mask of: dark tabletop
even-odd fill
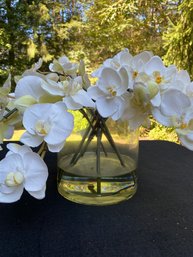
[[[56,155],[49,153],[46,158],[50,173],[48,181],[46,198],[43,200],[37,200],[31,197],[28,193],[24,193],[20,201],[12,204],[0,204],[0,257],[98,257],[193,257],[193,153],[181,146],[175,144],[162,141],[140,141],[139,167],[138,169],[139,185],[138,190],[135,196],[131,199],[125,202],[112,206],[97,207],[81,205],[67,201],[58,194],[56,186]],[[1,159],[4,153],[0,152]]]

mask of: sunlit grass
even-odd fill
[[[19,140],[21,136],[24,132],[26,130],[15,130],[13,135],[11,139],[7,140],[8,141],[19,141]]]

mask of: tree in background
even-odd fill
[[[111,56],[125,47],[129,48],[131,52],[135,54],[143,50],[150,50],[161,56],[165,53],[162,42],[162,36],[168,25],[168,16],[173,20],[177,15],[177,9],[178,3],[173,1],[163,0],[131,0],[127,1],[123,0],[96,0],[87,13],[87,18],[83,32],[85,35],[85,40],[90,61],[92,59],[92,64],[96,62],[99,63],[107,57]]]
[[[167,51],[165,56],[164,58],[167,64],[175,63],[173,64],[175,64],[182,69],[186,69],[193,77],[193,0],[185,0],[179,5],[178,12],[179,14],[180,12],[180,18],[172,22],[170,22],[170,25],[167,30],[164,34],[163,39],[164,37],[164,46]]]
[[[83,1],[68,1],[70,0],[63,1],[59,0],[51,1],[44,1],[35,0],[31,1],[23,0],[22,1],[16,0],[0,0],[0,53],[1,57],[0,62],[0,74],[3,78],[1,82],[6,78],[9,69],[13,75],[20,73],[41,57],[46,61],[50,61],[54,56],[56,57],[68,52],[71,48],[72,44],[76,38],[77,32],[81,24],[82,17],[86,3]]]
[[[144,50],[151,50],[156,54],[165,58],[166,64],[175,63],[179,67],[186,69],[191,73],[193,68],[193,51],[192,47],[193,37],[193,0],[88,0],[54,0],[50,1],[46,0],[0,0],[0,84],[2,85],[10,70],[13,76],[20,74],[29,67],[41,57],[48,62],[55,58],[65,54],[73,60],[77,60],[83,58],[86,60],[87,67],[91,71],[98,67],[106,58],[111,57],[119,51],[126,47],[132,54],[136,54]],[[152,122],[152,129],[156,128],[153,134],[154,140],[162,129]]]
[[[126,47],[134,54],[144,50],[150,50],[161,57],[166,53],[168,45],[164,50],[162,37],[167,28],[170,21],[174,23],[179,16],[178,7],[181,1],[167,0],[93,0],[88,1],[84,0],[56,0],[52,1],[42,0],[0,0],[0,53],[1,57],[0,62],[0,76],[2,76],[0,83],[2,84],[10,70],[13,75],[21,73],[41,57],[46,61],[59,57],[63,54],[67,54],[70,58],[75,60],[84,58],[90,71],[94,69],[107,58],[112,56],[122,49]]]

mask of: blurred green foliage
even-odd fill
[[[141,139],[158,140],[164,140],[172,142],[179,143],[178,137],[177,136],[173,128],[169,128],[165,127],[157,122],[156,123],[155,119],[151,118],[151,124],[149,128],[140,127],[140,135]]]
[[[179,18],[172,21],[170,19],[167,30],[163,32],[164,47],[166,51],[164,58],[166,64],[176,64],[179,68],[188,70],[189,74],[193,79],[193,0],[183,0],[178,6],[178,10]]]
[[[74,132],[81,131],[87,128],[88,124],[87,120],[85,119],[87,118],[84,118],[81,112],[77,111],[70,111],[74,117]]]
[[[0,84],[2,84],[9,71],[14,75],[19,74],[29,67],[41,57],[47,62],[49,62],[63,54],[68,55],[73,61],[84,57],[89,71],[94,69],[106,59],[126,47],[130,49],[131,53],[135,54],[143,50],[150,50],[162,57],[167,51],[167,47],[163,47],[163,33],[167,31],[168,27],[171,22],[175,23],[180,16],[181,9],[178,9],[180,5],[181,1],[165,0],[156,0],[152,1],[144,0],[75,0],[71,1],[67,0],[62,1],[58,0],[53,1],[25,0],[21,1],[17,0],[0,0]],[[184,6],[182,10],[187,10]],[[188,15],[188,20],[192,17]]]
[[[192,76],[193,68],[193,0],[156,0],[152,1],[146,0],[63,0],[48,1],[30,0],[0,0],[0,84],[1,86],[10,71],[13,76],[20,74],[29,67],[41,57],[45,62],[49,62],[65,53],[73,62],[84,58],[88,71],[90,72],[97,68],[105,59],[112,56],[124,48],[128,48],[132,54],[136,54],[140,51],[146,50],[150,50],[164,59],[166,64],[175,63],[179,67],[188,70]],[[144,130],[146,135],[154,139],[160,138],[169,140],[170,137],[176,141],[175,137],[170,129],[166,129],[152,121],[151,131]],[[85,120],[80,118],[80,124]]]

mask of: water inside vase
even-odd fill
[[[79,203],[83,204],[96,205],[108,205],[117,203],[128,199],[132,197],[135,193],[137,189],[136,166],[136,162],[137,161],[126,155],[121,154],[121,158],[125,164],[121,166],[120,162],[115,153],[107,153],[109,154],[101,153],[100,156],[100,174],[97,174],[96,169],[96,153],[92,151],[90,152],[86,152],[78,161],[78,162],[72,165],[71,161],[73,157],[73,154],[65,155],[60,158],[58,162],[59,175],[58,176],[58,190],[61,195],[70,200]]]

